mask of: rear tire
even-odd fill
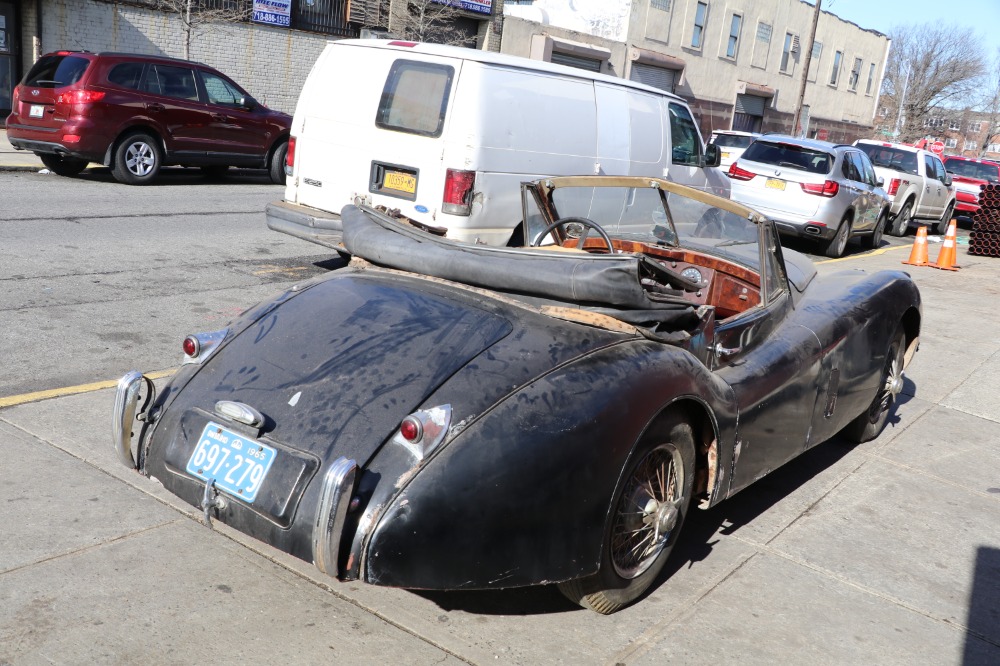
[[[823,249],[825,256],[832,258],[841,258],[845,252],[851,229],[851,222],[850,217],[846,216],[841,222],[834,236],[826,245]]]
[[[861,238],[862,245],[867,249],[875,249],[880,246],[883,236],[883,232],[887,219],[887,214],[884,210],[880,214],[872,233]]]
[[[912,202],[908,201],[904,203],[903,207],[893,220],[893,223],[889,231],[890,235],[901,237],[906,234],[912,217]]]
[[[954,201],[948,205],[939,221],[934,226],[933,231],[938,235],[945,235],[954,212]]]
[[[76,176],[86,168],[89,163],[87,160],[50,154],[39,153],[38,156],[42,162],[49,170],[58,175],[67,177]]]
[[[113,177],[121,183],[133,185],[145,185],[154,179],[162,166],[162,153],[157,139],[146,133],[141,132],[124,137],[118,145],[115,151],[112,173]]]
[[[286,180],[286,175],[284,169],[288,146],[287,140],[281,143],[272,153],[269,168],[269,176],[272,182],[276,184],[285,184]]]
[[[900,327],[895,333],[890,343],[883,366],[880,382],[871,405],[842,431],[843,436],[852,442],[861,443],[871,440],[880,434],[887,420],[889,413],[896,402],[903,385],[903,372],[905,341],[904,333]]]
[[[603,541],[600,568],[595,575],[558,584],[560,591],[571,601],[602,614],[610,614],[635,600],[645,592],[662,569],[676,542],[691,501],[695,467],[694,430],[679,412],[671,412],[660,417],[643,436],[625,467],[623,485],[617,492],[611,505],[612,517]]]

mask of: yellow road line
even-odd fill
[[[855,255],[833,259],[829,259],[813,262],[817,264],[822,264],[846,261],[869,256],[881,255],[887,252],[902,249],[910,249],[911,246],[889,246],[891,247],[882,248],[856,255]]]
[[[2,398],[0,398],[0,408],[14,406],[54,398],[85,393],[115,387],[119,380],[111,380],[87,384],[41,391]],[[158,379],[173,375],[177,369],[171,369],[145,373],[145,376],[151,379]]]

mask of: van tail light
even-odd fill
[[[896,196],[900,183],[900,179],[896,178],[891,178],[887,192],[891,196]]]
[[[471,212],[472,193],[475,180],[475,172],[451,169],[447,169],[443,199],[442,212],[455,215],[469,216]]]
[[[289,137],[286,155],[284,169],[286,176],[291,176],[294,168],[295,159],[296,137]]]
[[[830,198],[836,196],[839,191],[839,184],[835,181],[827,180],[822,183],[800,183],[801,189],[807,193]]]
[[[56,99],[56,104],[88,104],[100,101],[105,97],[106,92],[81,89],[59,94]]]
[[[727,173],[729,177],[737,180],[746,181],[753,179],[756,175],[752,172],[743,169],[738,166],[738,162],[733,162],[730,167]]]

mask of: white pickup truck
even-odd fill
[[[890,224],[886,231],[893,236],[904,236],[911,223],[923,223],[929,225],[931,233],[944,234],[955,209],[956,189],[942,162],[934,153],[907,145],[869,140],[857,140],[854,145],[866,152],[877,174],[885,180],[885,189],[892,201],[890,211]]]

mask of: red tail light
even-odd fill
[[[839,191],[839,184],[835,181],[827,180],[822,183],[799,183],[804,192],[829,198],[836,196]]]
[[[738,180],[747,181],[752,179],[757,175],[751,172],[738,167],[738,162],[733,162],[730,167],[727,173],[728,177]]]
[[[20,95],[19,90],[20,86],[15,87],[13,92],[12,99],[13,108],[16,109],[18,104]]]
[[[285,174],[290,176],[294,167],[295,159],[296,137],[293,136],[289,138],[286,155],[285,164]]]
[[[56,100],[56,104],[87,104],[99,101],[105,97],[106,92],[87,90],[74,90],[69,92],[59,94]]]
[[[896,196],[901,181],[897,178],[891,179],[888,187],[887,192],[890,196]]]
[[[468,216],[471,212],[472,191],[475,180],[475,172],[447,169],[443,198],[442,212],[450,214]]]

